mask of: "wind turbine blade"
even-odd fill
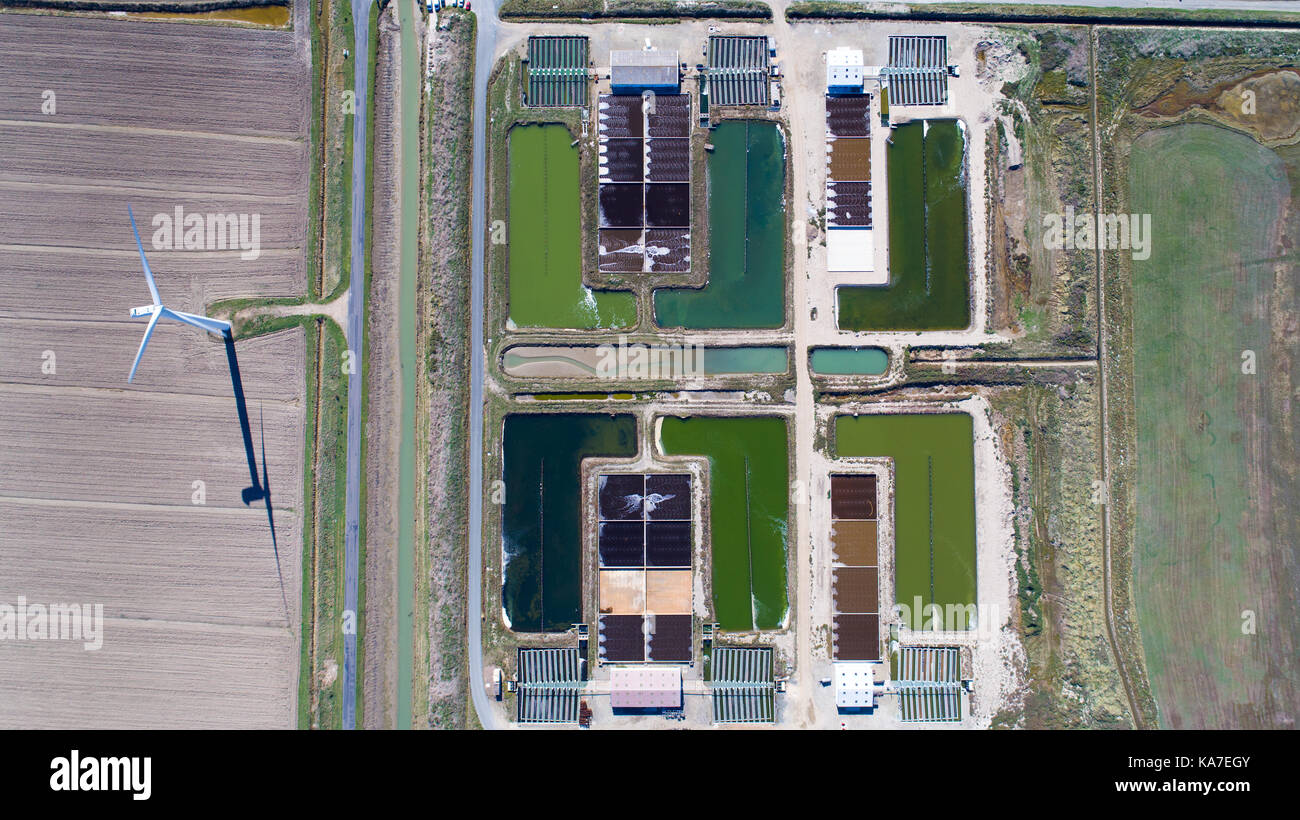
[[[229,334],[231,327],[230,323],[226,321],[173,310],[163,307],[161,312],[173,319],[223,337]]]
[[[151,317],[147,327],[128,378],[128,383],[132,382],[135,374],[144,352],[157,323],[161,316],[161,312],[155,312]]]
[[[128,212],[137,246],[150,292],[153,299],[153,304],[160,304],[161,300],[150,268],[145,255],[130,205],[128,203]]]

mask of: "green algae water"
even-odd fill
[[[774,122],[735,120],[721,123],[709,138],[714,148],[708,159],[709,235],[709,280],[703,289],[659,289],[654,294],[656,324],[660,326],[692,329],[780,328],[785,322],[785,148],[783,134]]]
[[[584,457],[631,457],[637,453],[635,417],[629,414],[510,414],[504,420],[503,462],[504,502],[501,507],[504,562],[502,601],[508,623],[515,632],[560,632],[581,620],[582,509],[580,471]]]
[[[560,124],[516,126],[509,132],[509,221],[508,242],[509,317],[515,326],[581,329],[629,327],[637,319],[634,293],[594,291],[582,285],[579,156],[568,129]]]
[[[711,376],[785,374],[788,370],[788,349],[781,346],[727,347],[701,347],[699,358],[699,373]],[[579,378],[585,376],[598,377],[599,373],[596,367],[573,353],[595,349],[591,347],[556,347],[544,353],[520,353],[518,348],[509,349],[504,353],[503,362],[507,370],[533,364],[559,364],[571,369],[571,373],[555,374],[552,378]]]
[[[889,286],[846,286],[837,288],[839,328],[854,331],[957,330],[970,326],[964,129],[957,120],[914,121],[894,128],[887,149],[890,275]]]
[[[973,628],[968,607],[976,602],[975,569],[976,556],[973,439],[973,418],[965,413],[837,416],[835,422],[835,452],[837,457],[885,457],[894,459],[895,569],[895,601],[909,608],[912,629],[924,629],[929,618],[926,608],[933,604],[955,616],[951,629]]]
[[[815,373],[823,375],[881,375],[888,369],[889,361],[887,352],[879,348],[849,348],[814,348],[810,356],[810,366]]]
[[[788,371],[788,353],[786,347],[741,347],[725,348],[709,347],[704,349],[702,359],[702,371],[707,375],[783,374]]]
[[[787,428],[784,419],[769,417],[664,417],[660,429],[660,449],[666,455],[706,456],[710,463],[709,517],[714,615],[722,629],[736,632],[782,628],[787,614],[788,472]]]

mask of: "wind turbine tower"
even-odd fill
[[[150,338],[159,320],[165,317],[193,326],[228,340],[231,336],[231,325],[228,321],[172,310],[163,305],[145,255],[131,208],[128,204],[128,213],[149,290],[153,300],[152,304],[131,309],[130,314],[132,318],[149,317],[149,321],[143,338],[131,369],[128,382],[132,381]]]

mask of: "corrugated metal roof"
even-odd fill
[[[611,704],[613,708],[680,708],[682,701],[682,683],[681,668],[676,666],[664,667],[611,667]]]
[[[611,85],[622,87],[654,87],[677,86],[679,79],[679,72],[677,50],[617,50],[611,52]]]
[[[612,50],[610,59],[612,67],[649,66],[667,66],[676,69],[679,61],[676,50]]]
[[[646,66],[616,66],[611,68],[611,86],[618,88],[623,87],[648,88],[676,88],[679,80],[678,70],[674,67]]]

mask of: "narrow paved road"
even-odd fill
[[[356,97],[353,133],[350,276],[347,324],[347,333],[353,365],[348,381],[345,522],[345,624],[349,619],[354,628],[358,621],[359,512],[360,473],[361,402],[363,392],[362,367],[364,332],[365,208],[367,141],[367,125],[369,21],[370,0],[351,0],[355,37],[351,55],[354,65],[353,89]],[[357,685],[357,643],[356,628],[345,631],[344,645],[342,729],[355,729]]]
[[[484,369],[486,365],[484,346],[485,257],[487,181],[485,165],[486,141],[488,129],[486,110],[487,83],[493,64],[497,24],[497,0],[476,0],[477,28],[473,104],[472,195],[471,367],[470,430],[470,473],[469,550],[467,584],[467,611],[471,697],[481,725],[486,729],[501,728],[496,710],[487,696],[482,658],[482,586],[483,442]]]

